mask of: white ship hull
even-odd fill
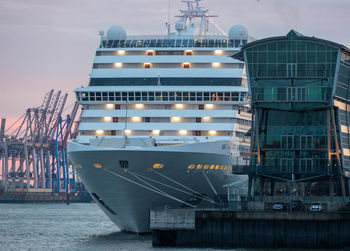
[[[243,178],[231,175],[232,156],[228,153],[215,151],[214,149],[221,149],[229,145],[224,141],[214,142],[200,143],[158,147],[146,147],[142,148],[132,147],[120,148],[89,146],[73,142],[69,142],[69,155],[79,176],[89,192],[100,207],[113,222],[122,230],[140,233],[149,232],[149,211],[153,208],[176,207],[188,207],[199,204],[214,207],[225,201],[227,192],[223,186]],[[198,198],[201,193],[201,199]]]

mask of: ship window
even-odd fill
[[[211,92],[211,101],[216,101],[216,92]]]
[[[144,68],[151,68],[151,64],[149,63],[144,63]]]
[[[135,47],[137,43],[137,40],[132,40],[132,43],[131,41],[130,47]]]
[[[89,96],[90,101],[95,101],[95,93],[93,92],[88,93],[90,94],[90,98]]]
[[[194,135],[197,136],[201,136],[201,131],[194,131]]]
[[[156,40],[154,39],[152,39],[149,46],[151,47],[155,47],[156,45]]]
[[[209,101],[209,92],[204,92],[204,101]]]
[[[182,39],[177,39],[176,42],[176,47],[180,47],[181,45]]]
[[[116,135],[116,131],[114,130],[112,130],[111,133],[112,136],[115,136]]]
[[[200,101],[204,100],[203,99],[203,93],[201,92],[197,92],[197,99],[195,100]]]
[[[190,68],[190,64],[188,63],[184,63],[183,66],[185,68]]]
[[[217,101],[223,101],[223,93],[221,92],[218,93]]]
[[[163,43],[163,47],[169,47],[169,40],[165,39]]]
[[[162,47],[163,41],[163,39],[158,39],[156,45],[156,47]]]
[[[169,95],[169,101],[175,101],[175,92],[170,92]]]
[[[191,101],[195,101],[195,94],[197,93],[193,92],[190,92],[190,99]]]
[[[162,100],[164,101],[168,101],[168,92],[162,92]]]
[[[226,101],[230,101],[230,92],[225,92],[224,95],[224,100]]]
[[[89,93],[86,92],[82,93],[82,101],[88,101],[88,94]]]
[[[127,92],[122,92],[122,100],[125,101],[127,100]]]
[[[188,45],[188,47],[193,47],[194,42],[193,39],[190,39]]]
[[[202,104],[200,105],[199,106],[199,110],[204,110],[204,105]]]
[[[113,122],[116,123],[118,122],[118,117],[113,117]]]
[[[182,101],[182,93],[180,92],[176,92],[176,101]]]
[[[239,101],[239,93],[237,92],[232,92],[231,95],[231,101]]]
[[[121,100],[120,93],[121,92],[116,92],[115,94],[116,98],[115,99],[116,101],[120,101]]]
[[[135,96],[134,98],[134,92],[130,92],[128,93],[129,99],[130,101],[134,101]]]
[[[196,123],[201,123],[201,117],[197,117],[196,119]]]
[[[130,47],[131,40],[126,40],[125,45],[125,47]]]
[[[149,101],[154,101],[154,92],[149,92]]]
[[[189,92],[183,92],[183,101],[188,101],[189,100],[188,93]]]
[[[142,101],[147,101],[147,92],[142,92]]]
[[[144,120],[144,122],[150,122],[150,117],[145,117]]]
[[[118,104],[116,104],[115,107],[116,110],[119,110],[120,109],[120,105]]]
[[[175,43],[175,41],[176,40],[172,39],[170,41],[170,47],[174,47]]]
[[[147,40],[139,40],[138,45],[138,47],[148,47],[149,46],[149,42],[151,41]]]
[[[140,101],[141,99],[141,93],[139,92],[135,92],[135,99],[136,101]]]
[[[182,43],[182,47],[187,47],[188,45],[188,39],[184,39]]]
[[[157,101],[161,100],[161,92],[156,92],[156,99]]]
[[[108,93],[107,92],[103,92],[102,95],[102,100],[104,101],[108,101]]]
[[[101,101],[101,92],[96,92],[96,99],[97,101]]]

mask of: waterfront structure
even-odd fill
[[[68,161],[67,148],[66,144],[68,139],[71,135],[71,131],[76,113],[79,105],[75,105],[71,113],[66,118],[62,118],[62,114],[67,100],[68,94],[61,94],[61,91],[55,92],[52,90],[47,93],[41,106],[33,108],[28,108],[23,116],[5,130],[6,119],[2,118],[0,133],[0,157],[1,175],[0,192],[5,192],[5,197],[11,197],[8,192],[16,193],[17,197],[25,197],[22,192],[32,192],[29,200],[46,200],[42,197],[49,198],[49,195],[35,197],[35,192],[48,193],[55,193],[71,191],[75,193],[76,176],[73,168]],[[51,198],[47,200],[55,200]]]
[[[207,10],[199,6],[199,1],[184,1],[188,8],[182,11],[175,26],[176,32],[170,32],[170,25],[167,36],[126,36],[126,32],[121,26],[113,26],[105,33],[100,31],[101,41],[95,57],[88,87],[76,89],[77,103],[83,107],[83,111],[77,139],[69,143],[69,153],[79,175],[87,188],[102,209],[121,229],[136,232],[149,232],[149,209],[156,207],[194,207],[204,202],[213,206],[221,206],[224,202],[226,191],[223,185],[240,179],[230,174],[232,165],[237,165],[247,162],[242,157],[248,157],[249,149],[249,137],[244,135],[250,127],[251,114],[249,113],[248,98],[243,62],[228,57],[248,41],[248,33],[243,26],[235,26],[231,28],[228,35],[211,35],[207,33],[207,25],[212,20]]]
[[[344,202],[349,194],[350,160],[350,126],[349,122],[350,96],[350,50],[344,46],[333,42],[313,37],[305,36],[292,30],[285,36],[273,37],[255,41],[243,46],[241,51],[232,58],[245,61],[253,117],[251,133],[249,196],[251,196],[252,183],[256,184],[256,188],[261,200],[263,195],[282,195],[286,198],[303,200],[336,201],[335,197],[342,198]]]

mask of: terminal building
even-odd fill
[[[310,202],[315,201],[325,202],[329,200],[342,203],[348,200],[350,188],[349,178],[350,174],[350,50],[344,46],[333,42],[313,37],[305,36],[292,30],[285,36],[274,37],[258,40],[244,45],[241,51],[233,55],[233,58],[245,61],[253,119],[252,124],[249,175],[249,186],[248,197],[255,198],[266,201],[278,198],[297,199]]]

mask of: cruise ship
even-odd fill
[[[251,115],[249,109],[248,93],[244,71],[244,63],[229,57],[248,41],[248,32],[243,26],[237,25],[232,27],[227,34],[214,21],[214,16],[208,14],[208,10],[199,6],[199,0],[186,0],[187,9],[181,10],[173,32],[171,24],[167,23],[167,33],[162,36],[128,36],[124,28],[117,26],[110,27],[107,32],[100,31],[101,40],[93,63],[89,86],[75,89],[77,103],[81,105],[82,111],[77,139],[69,141],[69,157],[80,178],[98,205],[113,222],[122,230],[140,233],[149,232],[149,210],[153,208],[210,207],[221,207],[227,203],[227,188],[245,189],[247,178],[231,175],[232,166],[246,164],[249,150],[249,138],[246,134],[250,127]],[[208,34],[209,24],[222,34]]]

